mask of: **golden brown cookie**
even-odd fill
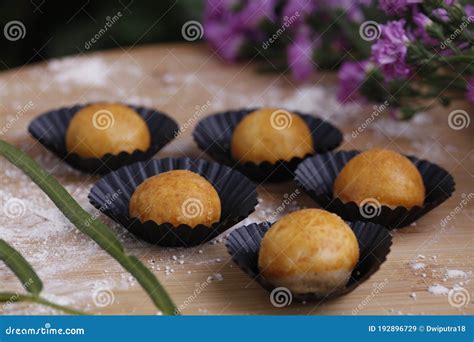
[[[425,189],[422,177],[415,165],[406,157],[394,151],[383,149],[372,149],[361,153],[353,158],[346,164],[337,177],[334,184],[334,197],[340,198],[344,202],[348,202],[353,201],[359,205],[362,205],[366,201],[373,199],[377,200],[381,205],[385,205],[393,208],[399,206],[410,208],[414,206],[422,206],[425,198]]]
[[[358,242],[352,230],[339,216],[320,209],[304,209],[288,214],[274,224],[264,236],[261,244],[258,263],[260,272],[275,285],[286,287],[296,294],[313,293],[323,296],[337,288],[346,284],[359,258],[359,251]]]
[[[84,158],[100,158],[108,153],[116,155],[123,151],[131,153],[137,150],[146,151],[150,146],[150,132],[143,118],[134,110],[128,106],[121,104],[113,104],[99,103],[84,107],[75,114],[70,123],[66,133],[66,147],[68,152],[75,153]]]
[[[310,130],[304,120],[298,115],[281,109],[273,108],[262,108],[251,113],[244,117],[240,123],[236,127],[231,140],[231,151],[232,157],[240,162],[252,162],[257,164],[266,161],[271,163],[275,163],[279,160],[289,161],[295,157],[302,158],[308,154],[314,154],[313,140]]]
[[[139,218],[142,223],[146,221],[151,220],[158,224],[169,223],[176,227],[181,224],[185,224],[193,228],[200,224],[210,226],[214,223],[220,221],[221,209],[221,202],[218,194],[212,185],[203,177],[196,173],[185,170],[173,170],[148,178],[136,188],[130,200],[129,209],[130,216]]]

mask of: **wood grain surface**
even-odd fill
[[[183,156],[207,158],[192,140],[191,133],[197,121],[210,113],[226,109],[264,105],[285,106],[315,113],[329,120],[344,132],[345,140],[340,149],[364,149],[375,146],[389,148],[437,163],[452,174],[456,182],[456,191],[450,199],[411,226],[394,232],[392,251],[379,271],[350,294],[324,303],[295,303],[278,309],[270,303],[269,294],[231,262],[222,239],[189,249],[168,249],[141,242],[103,215],[99,218],[109,224],[119,235],[128,251],[138,256],[158,277],[184,314],[311,314],[315,315],[390,314],[474,314],[472,275],[473,267],[473,203],[462,204],[462,200],[473,196],[473,125],[457,130],[450,128],[447,115],[454,110],[472,111],[467,103],[458,102],[447,108],[433,107],[410,122],[396,122],[389,118],[386,111],[377,116],[353,139],[352,132],[363,124],[373,111],[372,106],[338,107],[334,99],[335,74],[321,73],[305,84],[296,84],[284,75],[257,73],[253,63],[226,65],[203,45],[178,44],[150,46],[109,51],[13,69],[0,74],[0,122],[2,138],[22,148],[53,174],[88,211],[95,212],[87,202],[87,192],[98,178],[72,170],[29,136],[26,126],[39,114],[53,108],[98,100],[127,102],[155,107],[170,114],[183,128],[180,136],[154,157]],[[0,207],[4,207],[0,221],[0,236],[19,249],[32,264],[44,282],[46,298],[94,314],[156,314],[156,310],[144,292],[119,265],[67,222],[61,220],[51,201],[3,158],[0,162]],[[296,190],[293,182],[258,186],[260,202],[256,212],[246,222],[263,220],[283,202],[284,195]],[[462,306],[451,303],[448,295],[434,295],[427,290],[431,285],[439,284],[449,289],[460,282],[468,298]],[[57,312],[34,305],[13,304],[0,307],[3,314],[52,314]],[[0,285],[3,290],[22,291],[21,284],[2,263],[0,267]],[[5,215],[5,209],[13,197],[23,204],[21,215]],[[302,194],[291,209],[317,206],[306,195]],[[462,270],[468,275],[466,279],[446,279],[446,270]],[[100,290],[110,297],[100,302]],[[442,219],[452,217],[446,225]]]

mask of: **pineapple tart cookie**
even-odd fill
[[[66,134],[66,147],[68,152],[73,152],[84,158],[100,158],[107,154],[116,155],[123,151],[132,153],[136,150],[145,151],[149,148],[151,139],[150,132],[144,119],[133,109],[126,105],[114,103],[99,103],[85,106],[75,114],[68,127]]]
[[[344,167],[338,175],[335,181],[333,192],[334,196],[344,202],[354,202],[360,206],[369,199],[374,199],[383,205],[393,208],[400,206],[407,208],[411,208],[415,206],[423,206],[425,195],[425,187],[421,174],[415,165],[406,157],[394,151],[385,149],[372,149],[361,153],[352,158]]]
[[[263,276],[275,285],[285,287],[295,294],[313,293],[321,296],[325,296],[336,289],[346,286],[351,274],[359,259],[359,248],[357,239],[351,228],[337,215],[318,209],[303,209],[286,215],[272,226],[262,239],[258,260],[258,267]]]
[[[218,194],[213,185],[200,175],[191,171],[185,170],[172,170],[151,177],[147,179],[136,188],[131,197],[129,205],[129,212],[131,217],[136,217],[143,223],[150,220],[158,224],[170,223],[175,227],[182,224],[187,225],[193,228],[199,225],[210,226],[220,220],[221,212],[221,202]]]
[[[258,164],[265,161],[271,163],[275,163],[279,160],[288,161],[295,157],[304,158],[307,154],[314,154],[313,140],[310,129],[302,118],[298,115],[282,109],[274,108],[262,108],[247,115],[242,119],[235,129],[231,141],[231,154],[233,158],[243,163],[248,162],[252,162]]]

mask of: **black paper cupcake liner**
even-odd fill
[[[379,269],[389,253],[392,242],[392,238],[389,231],[382,226],[368,222],[347,222],[355,234],[359,244],[359,251],[360,255],[359,260],[355,267],[347,284],[343,287],[334,290],[324,297],[314,293],[298,294],[292,294],[292,299],[298,301],[323,301],[349,293],[366,280]],[[226,247],[234,262],[247,274],[264,288],[270,292],[279,286],[273,284],[260,273],[258,267],[258,257],[262,238],[270,228],[271,224],[267,222],[263,222],[241,227],[231,232],[226,241]]]
[[[147,160],[154,156],[157,152],[173,139],[178,131],[178,126],[176,122],[164,113],[156,110],[139,106],[127,105],[135,110],[145,121],[151,134],[151,138],[150,147],[145,151],[136,150],[132,153],[122,151],[117,155],[107,154],[100,158],[84,158],[73,152],[69,153],[66,148],[65,138],[69,124],[73,117],[80,109],[84,108],[87,104],[66,107],[50,111],[43,114],[32,121],[28,128],[29,133],[49,150],[73,167],[87,173],[100,174],[104,174],[123,166],[139,161]]]
[[[137,236],[148,242],[162,246],[187,247],[203,243],[215,237],[242,220],[255,210],[257,203],[257,194],[256,187],[250,180],[240,173],[228,167],[216,163],[198,159],[182,158],[166,158],[158,160],[151,160],[147,162],[140,162],[123,167],[104,176],[94,185],[89,194],[89,200],[92,205]],[[198,173],[209,181],[215,188],[221,200],[221,220],[211,226],[199,225],[193,228],[185,224],[175,227],[170,223],[158,224],[153,221],[147,221],[143,223],[137,218],[129,217],[129,205],[130,199],[137,186],[150,177],[171,170],[188,170]]]
[[[442,203],[451,196],[455,188],[454,178],[446,171],[437,165],[425,160],[421,160],[413,156],[407,156],[418,169],[423,179],[426,191],[426,196],[422,207],[415,206],[411,208],[399,207],[394,208],[369,202],[366,207],[360,207],[354,202],[343,203],[339,198],[333,198],[333,185],[338,174],[350,159],[361,152],[355,150],[351,151],[341,151],[334,153],[328,153],[308,158],[299,165],[295,172],[295,181],[300,186],[324,209],[337,214],[347,221],[367,221],[380,224],[390,229],[402,228],[409,225]]]
[[[240,163],[232,158],[230,148],[231,141],[234,130],[240,121],[247,115],[258,108],[250,109],[233,110],[212,115],[205,118],[198,123],[193,133],[193,137],[199,147],[215,160],[219,162],[237,169],[255,181],[260,181],[276,182],[288,180],[294,177],[294,171],[299,163],[304,159],[296,157],[288,161],[280,160],[273,164],[269,162],[264,162],[257,164],[250,162]],[[326,121],[314,116],[296,111],[291,111],[301,116],[311,130],[313,139],[315,152],[320,153],[326,152],[334,149],[339,146],[343,138],[341,131]]]

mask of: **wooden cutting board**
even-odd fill
[[[22,148],[57,177],[88,211],[95,212],[87,200],[88,190],[98,178],[72,170],[29,136],[27,126],[34,117],[49,109],[97,100],[120,101],[154,107],[171,114],[183,128],[182,135],[154,157],[183,156],[207,158],[193,142],[191,134],[196,122],[210,113],[230,108],[251,107],[262,105],[280,106],[312,112],[329,120],[344,132],[345,140],[340,149],[364,149],[375,146],[390,148],[435,162],[453,174],[457,189],[450,199],[411,226],[394,232],[392,251],[379,271],[349,295],[323,303],[295,303],[279,309],[270,304],[269,294],[231,262],[222,239],[198,247],[186,249],[169,249],[150,245],[137,239],[103,215],[99,218],[109,224],[119,235],[128,251],[138,256],[158,277],[184,314],[331,314],[474,314],[472,275],[473,267],[473,204],[468,200],[472,197],[474,172],[473,125],[456,131],[448,125],[448,114],[455,109],[470,111],[472,107],[459,101],[448,108],[435,107],[409,122],[397,122],[388,118],[387,111],[375,116],[371,106],[340,107],[334,99],[336,74],[320,73],[307,83],[298,85],[283,75],[256,73],[254,63],[226,65],[203,45],[177,44],[120,49],[22,67],[0,74],[0,123],[4,139]],[[94,314],[156,314],[156,310],[144,292],[118,264],[62,218],[50,200],[23,175],[2,158],[0,162],[0,206],[3,210],[0,220],[0,236],[19,249],[34,266],[44,283],[46,298]],[[265,220],[295,188],[294,182],[258,186],[260,202],[256,212],[246,222]],[[451,290],[456,283],[465,289],[466,300],[461,307],[450,302],[447,295],[435,295],[427,290],[436,283]],[[51,314],[57,312],[35,305],[15,304],[0,307],[3,314]],[[3,290],[22,291],[21,285],[3,263],[0,267],[0,284]],[[303,193],[286,211],[306,206],[317,206]],[[468,278],[446,279],[447,270],[463,270]],[[19,203],[19,212],[4,216],[7,206]],[[357,127],[364,128],[355,138],[350,137]],[[452,217],[446,225],[442,219]]]

